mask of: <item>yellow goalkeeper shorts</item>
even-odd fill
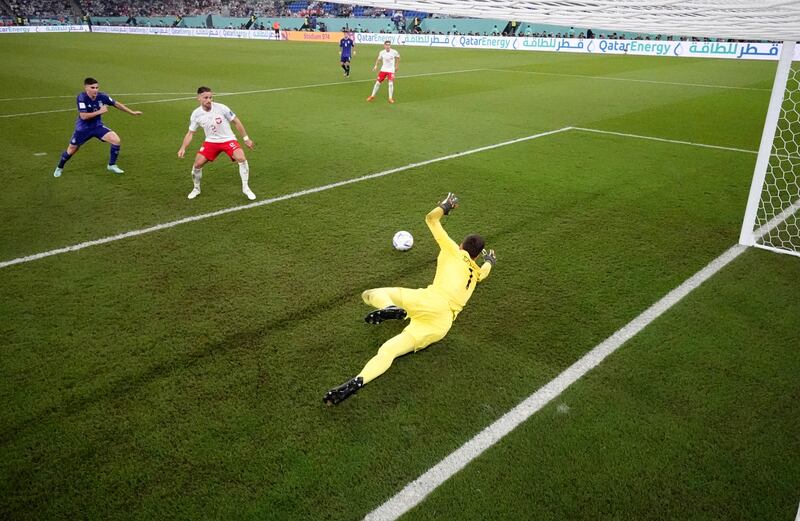
[[[403,330],[415,339],[414,351],[418,351],[443,338],[452,326],[454,316],[446,298],[436,291],[429,288],[421,289],[414,289],[400,288],[402,303],[398,303],[407,313],[411,323]]]

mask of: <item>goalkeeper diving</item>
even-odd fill
[[[385,342],[357,376],[330,390],[324,395],[323,400],[327,405],[336,405],[388,370],[395,358],[422,349],[440,340],[446,335],[455,319],[472,295],[477,284],[487,278],[496,261],[495,250],[484,251],[484,238],[475,234],[467,235],[460,245],[451,239],[441,224],[441,218],[459,206],[459,199],[450,192],[445,199],[426,215],[425,221],[440,249],[434,281],[427,288],[411,289],[398,287],[371,289],[363,292],[362,298],[367,305],[377,308],[364,317],[367,323],[378,324],[385,320],[409,320],[409,324],[399,334]],[[475,261],[482,253],[484,261],[480,267]]]

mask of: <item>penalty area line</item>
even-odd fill
[[[593,133],[612,135],[623,137],[661,142],[673,144],[679,144],[705,148],[722,150],[753,154],[757,154],[757,150],[751,150],[732,147],[706,144],[680,140],[676,140],[649,136],[626,133],[604,130],[579,127],[574,127],[574,130]]]
[[[647,140],[675,144],[687,145],[697,147],[737,152],[752,154],[757,155],[759,151],[726,146],[714,145],[680,140],[676,140],[656,137],[596,129],[577,127],[573,127],[573,130],[586,132],[613,135],[630,138]],[[772,156],[782,159],[791,159],[795,160],[800,159],[800,155],[794,154],[787,154],[777,153],[773,150],[771,153]]]
[[[259,207],[356,183],[435,163],[465,156],[571,130],[572,126],[559,129],[548,131],[447,155],[346,180],[333,183],[243,205],[226,208],[212,212],[188,217],[136,230],[126,232],[26,256],[0,262],[0,269],[15,265],[33,261],[60,254],[81,250],[89,247],[101,245],[166,229],[185,224],[215,217],[238,211]]]

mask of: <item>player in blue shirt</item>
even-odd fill
[[[93,137],[111,144],[110,157],[107,169],[117,174],[122,174],[123,170],[116,165],[117,158],[119,154],[121,138],[115,132],[103,124],[101,116],[106,113],[109,105],[135,116],[141,115],[142,111],[133,111],[120,102],[111,98],[106,94],[98,90],[98,81],[90,77],[84,80],[84,91],[77,96],[78,119],[75,124],[75,129],[67,149],[62,153],[60,161],[54,172],[54,177],[60,177],[66,163],[77,151],[83,144]]]
[[[351,56],[355,54],[354,45],[355,47],[354,39],[345,31],[344,36],[340,41],[339,46],[341,49],[341,55],[340,59],[342,68],[346,77],[349,77]]]

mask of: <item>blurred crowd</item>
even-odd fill
[[[57,19],[61,17],[74,15],[71,2],[67,0],[7,0],[8,7],[11,9],[13,15],[29,18],[52,18]]]
[[[298,27],[287,28],[305,30],[325,30],[325,24],[316,18],[333,17],[343,18],[352,17],[384,18],[387,22],[385,28],[379,32],[411,32],[421,34],[458,34],[480,36],[516,36],[558,38],[578,38],[672,40],[672,36],[652,35],[632,36],[614,32],[602,33],[584,32],[572,29],[562,32],[534,32],[529,25],[515,22],[480,33],[466,31],[460,33],[454,23],[451,32],[427,31],[422,29],[422,20],[427,17],[439,18],[439,15],[358,5],[302,0],[68,0],[0,0],[0,7],[6,7],[6,16],[11,18],[0,19],[0,26],[40,19],[49,19],[64,23],[69,23],[84,14],[95,17],[127,17],[130,24],[136,24],[136,18],[159,17],[182,17],[212,14],[235,18],[256,17],[298,17]],[[242,24],[242,28],[264,28],[263,22],[255,24]],[[364,31],[357,22],[349,28],[356,32]],[[682,37],[678,39],[697,41],[701,39]]]
[[[266,17],[304,17],[308,16],[325,17],[391,17],[394,11],[389,9],[322,2],[267,0],[79,0],[74,3],[69,0],[5,0],[11,12],[4,14],[29,18],[47,18],[56,19],[66,16],[72,16],[86,13],[96,17],[129,16],[149,17],[184,16],[211,14],[234,17],[248,17],[254,14]]]

